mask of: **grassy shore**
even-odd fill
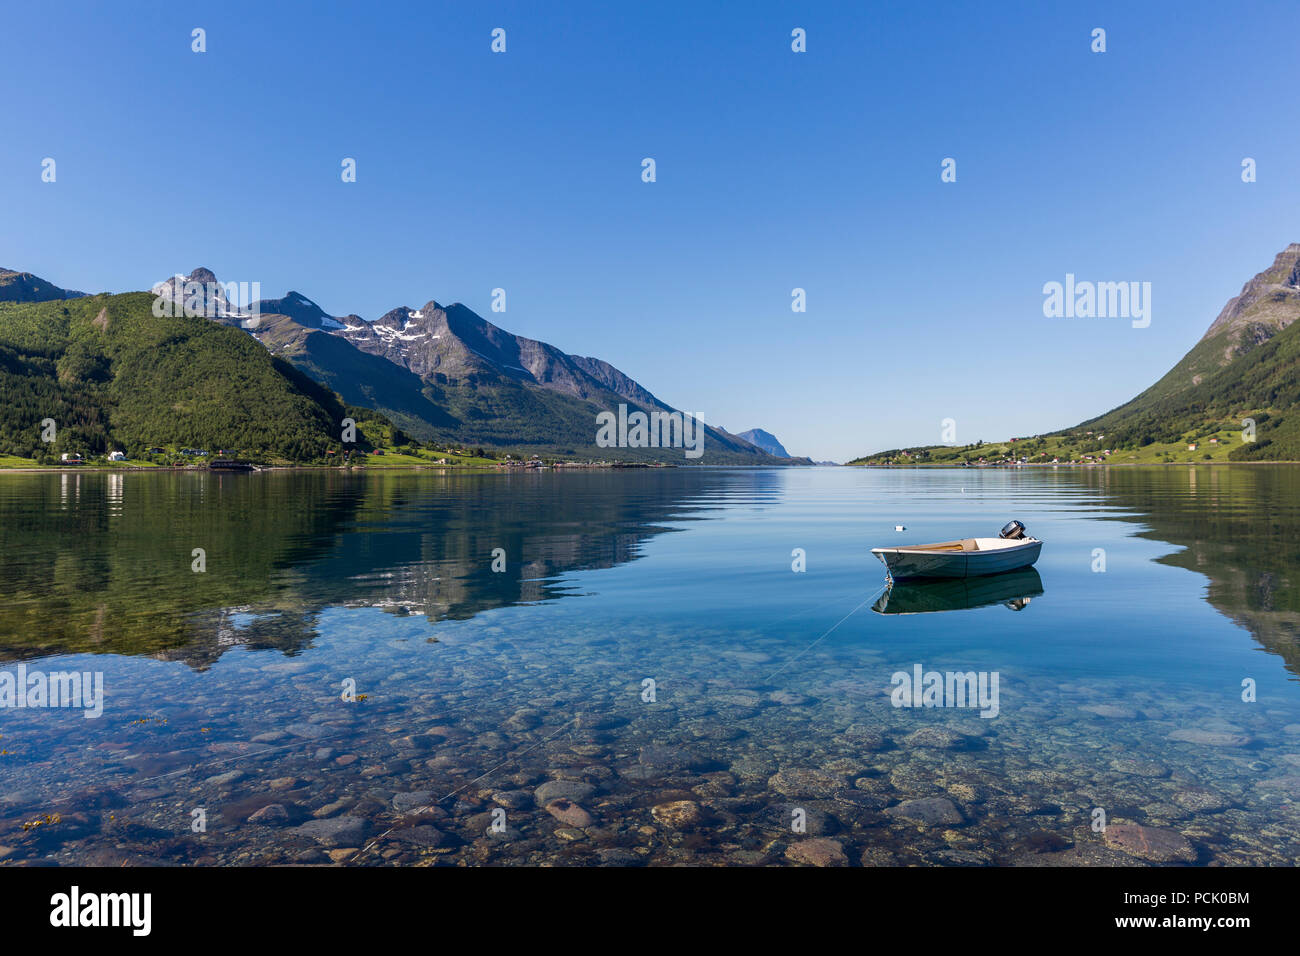
[[[915,466],[948,467],[966,465],[1033,464],[1113,465],[1207,464],[1229,462],[1231,453],[1243,445],[1242,429],[1225,427],[1200,433],[1194,439],[1168,443],[1152,443],[1140,448],[1120,449],[1109,447],[1104,435],[1082,434],[1041,436],[961,446],[923,446],[885,451],[850,461],[848,465],[867,466]]]
[[[104,457],[90,458],[79,464],[43,463],[36,459],[0,454],[0,471],[99,471],[186,470],[206,469],[209,463],[219,456],[201,456],[180,458],[169,454],[122,461],[109,461]],[[412,452],[384,449],[380,455],[357,453],[350,461],[350,467],[369,469],[429,468],[490,468],[503,464],[504,460],[420,449]],[[283,460],[260,460],[248,459],[260,468],[343,468],[337,461],[294,462]],[[235,455],[235,460],[245,460]]]

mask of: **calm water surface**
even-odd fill
[[[1300,467],[1223,466],[1161,469],[969,471],[753,470],[696,469],[532,474],[0,474],[0,670],[102,672],[103,715],[51,708],[0,708],[0,857],[5,863],[166,864],[780,863],[1084,865],[1151,862],[1292,865],[1300,854],[1300,542]],[[1013,516],[1047,543],[1035,571],[970,584],[886,588],[871,546],[993,534]],[[998,674],[998,709],[894,707],[892,676],[915,669]]]

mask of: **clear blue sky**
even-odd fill
[[[1202,333],[1227,299],[1300,233],[1300,132],[1294,99],[1300,64],[1295,3],[943,4],[382,4],[52,4],[8,4],[0,33],[0,263],[87,292],[132,290],[203,264],[228,281],[259,281],[267,298],[295,288],[334,313],[375,317],[398,305],[461,301],[510,330],[612,362],[665,400],[733,430],[764,426],[796,453],[839,460],[882,448],[939,441],[940,419],[955,417],[961,442],[1063,428],[1121,403],[1162,375]],[[1044,319],[1042,285],[1070,272],[1086,280],[1152,282],[1152,326],[1136,331],[1126,319]],[[492,28],[507,29],[507,53],[489,52]],[[492,288],[507,289],[507,313],[489,312]],[[791,288],[807,289],[807,313],[790,312]],[[340,182],[342,158],[358,160],[358,182]],[[790,51],[792,28],[807,29],[808,53]],[[190,52],[192,28],[207,29],[207,53]],[[1107,53],[1090,52],[1092,28],[1107,29]],[[957,183],[940,183],[943,158],[957,159]],[[641,182],[641,159],[656,158],[658,182]],[[1258,161],[1258,182],[1241,182],[1242,158]],[[43,158],[57,160],[57,183],[40,182]]]

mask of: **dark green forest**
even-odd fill
[[[0,302],[0,453],[52,463],[63,453],[97,455],[119,449],[136,458],[154,447],[237,450],[241,456],[295,462],[321,460],[329,448],[339,448],[341,422],[350,412],[338,396],[266,350],[244,331],[202,318],[153,316],[151,294],[130,293],[31,303]],[[55,442],[42,442],[43,420],[55,422]],[[365,419],[379,419],[375,412],[364,412]],[[357,444],[368,448],[361,432]]]

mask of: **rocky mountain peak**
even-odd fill
[[[1292,243],[1276,255],[1273,265],[1256,275],[1243,285],[1241,292],[1227,303],[1203,337],[1208,338],[1228,333],[1232,343],[1228,348],[1234,352],[1242,346],[1248,347],[1272,337],[1300,317],[1300,243]]]

